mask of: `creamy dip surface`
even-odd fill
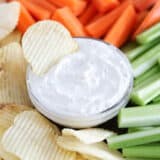
[[[109,109],[121,101],[128,89],[131,81],[132,76],[130,68],[129,63],[126,58],[120,51],[113,47],[101,41],[85,38],[76,38],[80,49],[76,53],[69,55],[65,57],[46,74],[44,76],[40,77],[36,75],[29,69],[27,83],[31,93],[39,102],[43,107],[43,109],[60,115],[77,116],[83,116],[94,115]]]

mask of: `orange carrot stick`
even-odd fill
[[[133,0],[133,2],[135,6],[135,8],[139,11],[143,11],[151,7],[155,4],[157,0]]]
[[[58,9],[57,9],[54,14],[52,18],[52,19],[60,22],[71,32],[72,36],[87,36],[84,30],[84,28],[80,21],[79,20],[73,13],[70,8],[66,7]]]
[[[87,8],[79,18],[80,22],[84,25],[88,23],[96,14],[97,12],[95,6],[92,4],[87,7]]]
[[[117,21],[113,26],[112,28],[106,36],[104,40],[107,42],[112,44],[118,47],[120,47],[125,43],[128,38],[129,34],[131,33],[137,18],[136,12],[133,6],[131,5],[129,5],[126,10],[125,10]]]
[[[84,10],[86,8],[87,2],[83,0],[48,0],[51,2],[56,5],[60,7],[63,7],[68,6],[73,12],[76,16],[80,15]]]
[[[130,4],[132,4],[132,1],[128,0],[129,1],[126,1],[119,6],[117,8],[101,17],[87,25],[86,28],[86,30],[89,34],[90,35],[95,38],[99,38],[106,34],[109,29],[118,18],[121,14],[127,7]]]
[[[49,19],[51,15],[51,14],[52,13],[47,10],[31,2],[27,0],[18,0],[19,2],[25,6],[25,7],[33,16],[34,17],[38,20],[40,20]]]
[[[117,0],[93,0],[93,4],[94,4],[98,11],[103,13],[113,9],[119,5],[121,3]]]
[[[56,9],[56,6],[52,4],[54,3],[51,3],[45,0],[30,0],[31,2],[36,4],[39,5],[39,6],[44,8],[49,11],[53,13]]]
[[[157,0],[156,4],[154,6],[147,15],[143,21],[135,32],[133,36],[134,39],[137,35],[150,27],[160,21],[160,0]]]
[[[29,13],[25,7],[21,4],[21,8],[19,20],[17,27],[18,30],[23,33],[27,30],[28,27],[35,23],[35,21],[31,15]]]
[[[104,16],[104,14],[102,13],[97,13],[90,21],[88,24],[90,24],[98,20],[99,19],[101,19],[99,18]]]
[[[137,14],[137,18],[136,22],[134,26],[133,33],[134,33],[142,22],[145,18],[147,16],[148,12],[146,9],[145,11],[143,11]]]

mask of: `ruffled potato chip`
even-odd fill
[[[11,2],[9,3],[1,3],[0,6],[0,40],[1,40],[10,34],[16,27],[19,19],[20,11],[20,4],[17,2]]]
[[[31,105],[31,104],[27,91],[26,82],[25,84],[26,70],[27,64],[24,58],[21,46],[17,43],[10,43],[10,44],[0,49],[0,104],[6,104],[10,103],[26,105]]]
[[[22,47],[24,51],[24,55],[29,64],[31,65],[33,72],[39,75],[42,75],[49,71],[50,68],[62,58],[66,55],[70,54],[74,52],[78,49],[78,45],[74,39],[73,40],[68,30],[61,24],[55,21],[48,20],[44,20],[37,23],[31,26],[25,33],[22,39]]]
[[[9,105],[0,105],[0,157],[1,157],[5,160],[18,160],[20,159],[16,156],[10,153],[6,152],[1,143],[1,140],[4,133],[13,123],[14,121],[14,119],[17,114],[26,110],[30,110],[31,108],[27,106],[17,105],[11,104],[7,104]]]
[[[86,144],[90,144],[100,142],[106,139],[111,136],[115,135],[115,133],[111,131],[105,129],[97,128],[93,128],[78,130],[64,128],[62,131],[62,134],[68,136],[73,136],[80,140],[82,142]]]
[[[83,155],[87,155],[101,159],[116,160],[124,160],[121,154],[117,151],[110,150],[104,142],[102,142],[91,144],[85,144],[78,140],[74,137],[70,136],[59,136],[57,140],[57,144],[61,147],[69,151],[72,151],[77,152]]]
[[[15,42],[20,43],[21,39],[21,35],[22,36],[20,32],[17,30],[16,30],[11,33],[6,37],[2,40],[0,42],[0,47],[2,47],[9,44],[10,43],[11,43]]]
[[[76,153],[74,152],[67,151],[61,148],[56,144],[56,140],[58,136],[58,133],[56,132],[54,124],[51,123],[45,118],[42,115],[35,111],[26,111],[16,116],[14,123],[5,133],[2,139],[2,143],[4,147],[7,151],[12,153],[21,158],[19,159],[26,160],[76,160]]]

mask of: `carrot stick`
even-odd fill
[[[21,4],[21,8],[19,20],[17,27],[18,30],[22,33],[24,33],[27,29],[28,27],[35,23],[35,21],[31,15],[29,13],[25,7]]]
[[[86,26],[86,30],[89,34],[90,35],[95,38],[99,38],[106,34],[109,29],[114,23],[125,9],[126,9],[129,4],[132,4],[132,1],[129,0],[122,3],[122,4],[112,11],[108,13],[103,16],[92,22]]]
[[[87,7],[87,8],[79,18],[80,22],[84,25],[85,25],[95,16],[97,12],[95,6],[92,4]]]
[[[122,14],[115,24],[114,24],[112,28],[106,36],[104,40],[107,42],[112,44],[118,47],[120,47],[125,43],[128,38],[129,34],[131,33],[137,17],[136,12],[133,6],[134,5],[129,5],[126,9]]]
[[[135,6],[135,8],[139,11],[143,11],[150,8],[151,7],[155,4],[157,0],[133,0],[133,2]]]
[[[86,8],[87,4],[87,2],[83,0],[47,0],[49,1],[56,5],[60,7],[63,7],[68,6],[73,12],[76,16],[80,15],[84,10]]]
[[[104,14],[102,13],[97,13],[90,21],[88,24],[90,24],[98,20],[99,19],[101,19],[99,18],[104,16]]]
[[[147,15],[143,21],[135,32],[133,36],[134,39],[138,34],[139,34],[153,25],[160,21],[160,0],[157,0],[157,1],[153,8],[149,11]]]
[[[27,0],[18,0],[19,2],[25,6],[25,7],[32,15],[34,17],[38,20],[40,20],[49,19],[51,15],[51,14],[52,13],[47,10],[31,2]]]
[[[148,12],[146,9],[145,11],[143,11],[137,14],[137,18],[136,22],[134,26],[133,33],[134,33],[142,22],[146,16],[147,16]]]
[[[84,30],[84,28],[80,21],[79,20],[73,13],[70,8],[66,7],[58,9],[57,9],[54,14],[52,18],[54,20],[56,20],[60,22],[71,32],[72,36],[87,36]]]
[[[119,5],[121,3],[117,0],[93,0],[93,3],[99,12],[103,13],[113,9]]]
[[[31,2],[36,4],[39,5],[39,6],[44,8],[49,11],[53,13],[56,9],[56,6],[52,4],[54,3],[51,3],[45,0],[30,0]]]

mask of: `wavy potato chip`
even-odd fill
[[[20,4],[17,2],[11,2],[9,3],[1,3],[0,6],[0,40],[1,40],[10,34],[16,27],[19,19],[20,11]]]
[[[26,160],[76,160],[76,153],[67,151],[61,148],[56,144],[56,140],[58,136],[58,134],[56,133],[54,124],[51,123],[39,113],[35,111],[26,111],[16,116],[14,123],[5,133],[2,139],[2,143],[4,147],[7,151],[12,153],[21,158],[19,159]]]
[[[11,33],[6,37],[2,40],[0,42],[0,47],[2,47],[10,43],[11,43],[15,42],[20,43],[21,39],[21,35],[22,36],[20,32],[17,30],[16,30]]]
[[[33,72],[39,75],[42,75],[49,71],[50,68],[62,58],[66,55],[70,54],[74,52],[78,49],[78,45],[74,39],[73,40],[68,30],[61,24],[55,21],[48,20],[44,20],[37,23],[33,25],[27,30],[22,39],[22,47],[24,51],[24,55],[29,64],[31,65]]]
[[[1,143],[1,140],[4,133],[13,123],[14,121],[14,119],[17,114],[26,110],[30,110],[31,108],[27,106],[19,105],[10,104],[6,105],[0,105],[0,157],[1,157],[5,160],[18,160],[20,159],[16,156],[10,153],[6,152]]]
[[[10,43],[10,44],[0,49],[0,104],[5,104],[12,103],[26,105],[31,105],[30,99],[29,98],[25,81],[26,74],[26,70],[27,64],[24,58],[21,46],[17,43]]]
[[[74,136],[75,137],[81,141],[86,144],[90,144],[100,142],[104,140],[113,135],[115,135],[115,133],[111,131],[105,129],[97,128],[93,128],[78,130],[64,128],[62,131],[62,135],[70,136]]]
[[[83,157],[87,160],[101,160],[101,159],[88,155],[82,155],[82,157]]]
[[[83,155],[77,154],[76,156],[76,160],[88,160],[82,156]]]
[[[77,160],[102,160],[100,159],[92,156],[81,154],[77,154]]]
[[[59,136],[57,140],[57,144],[61,147],[69,151],[73,151],[77,152],[81,154],[87,155],[101,159],[116,160],[124,160],[121,155],[118,151],[112,151],[108,149],[107,144],[106,144],[103,142],[96,143],[92,144],[85,144],[78,140],[74,137],[70,136]]]

